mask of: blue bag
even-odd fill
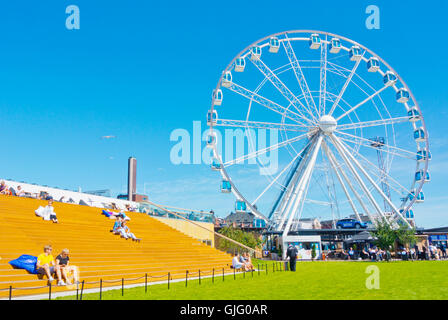
[[[20,257],[14,260],[9,261],[9,264],[16,268],[20,269],[24,269],[28,271],[30,273],[35,274],[39,273],[36,270],[37,257],[29,255],[21,255]]]
[[[102,209],[102,214],[106,216],[106,217],[110,217],[111,215],[111,213],[107,211],[103,210]]]

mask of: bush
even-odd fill
[[[230,226],[220,229],[219,233],[248,247],[255,249],[263,242],[256,237],[253,233],[247,232],[242,231],[244,230],[234,228]],[[222,250],[233,250],[237,249],[238,250],[242,248],[240,246],[228,240],[221,238],[219,238],[217,247]]]

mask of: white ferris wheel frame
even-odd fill
[[[401,77],[385,60],[368,48],[348,38],[331,33],[317,30],[292,30],[269,35],[249,45],[233,58],[223,72],[213,92],[217,92],[221,88],[225,74],[233,68],[238,57],[251,61],[265,77],[262,82],[270,81],[291,104],[286,107],[257,94],[262,85],[252,91],[233,82],[226,88],[248,99],[250,108],[253,101],[283,116],[282,123],[275,123],[241,120],[219,119],[221,125],[231,127],[281,129],[282,134],[288,131],[300,133],[298,137],[286,139],[277,145],[266,148],[224,163],[216,148],[216,144],[212,146],[214,158],[219,161],[221,177],[230,183],[232,192],[236,199],[245,203],[249,210],[257,217],[272,223],[254,206],[260,197],[274,184],[278,184],[278,180],[300,154],[296,151],[296,156],[268,185],[254,201],[248,201],[235,185],[225,168],[230,165],[244,161],[251,157],[257,157],[260,153],[279,148],[307,134],[305,127],[316,127],[318,119],[327,108],[326,74],[328,71],[344,75],[327,57],[328,46],[333,38],[337,38],[363,50],[362,56],[354,65],[349,74],[338,96],[332,97],[333,101],[328,115],[332,115],[336,107],[340,106],[346,88],[351,83],[361,62],[367,63],[366,53],[378,59],[386,69],[397,77],[397,81],[390,86],[385,85],[354,106],[344,102],[350,108],[335,119],[338,121],[346,116],[355,115],[358,121],[340,125],[334,130],[338,135],[332,134],[328,136],[338,152],[377,212],[379,216],[383,216],[383,212],[370,194],[371,190],[375,189],[394,211],[395,221],[402,219],[409,227],[409,222],[401,214],[397,208],[384,194],[362,165],[353,155],[358,155],[360,145],[366,146],[368,139],[348,134],[343,130],[391,124],[394,131],[393,124],[408,121],[407,116],[369,121],[360,121],[355,111],[367,102],[372,101],[382,118],[373,98],[378,96],[388,113],[387,108],[380,96],[381,92],[390,87],[399,92],[398,81],[407,90],[412,107],[417,109],[420,116],[418,120],[421,125],[417,126],[415,121],[411,123],[414,129],[423,129],[424,141],[416,141],[417,150],[425,150],[427,155],[422,170],[416,156],[417,152],[412,152],[387,144],[387,155],[414,157],[416,161],[416,171],[423,170],[423,178],[427,174],[430,154],[427,129],[420,107],[411,90]],[[319,103],[315,101],[301,69],[300,64],[291,45],[291,41],[309,41],[312,34],[320,35],[321,44]],[[373,223],[373,219],[350,180],[337,162],[320,133],[313,144],[315,149],[321,149],[341,186],[355,214],[359,219],[359,214],[348,191],[351,191]],[[290,63],[277,69],[287,67],[287,70],[272,70],[260,59],[250,60],[251,49],[255,47],[262,49],[270,45],[268,40],[273,37],[278,38],[280,48],[282,44]],[[286,190],[290,196],[305,192],[311,178],[314,165],[316,161],[317,151],[312,153],[310,161],[299,182],[291,186],[296,191]],[[406,188],[389,176],[397,188],[415,192],[412,198],[408,195],[402,204],[408,204],[401,208],[403,214],[411,209],[423,187],[424,181],[418,182],[414,179],[410,189]],[[293,68],[293,70],[302,91],[301,96],[295,96],[277,75]],[[300,201],[288,203],[290,214],[281,217],[281,227],[286,221],[285,234],[289,229],[294,217],[297,217]],[[308,126],[284,123],[285,117],[294,122],[302,121]],[[359,175],[359,170],[373,187],[369,189]],[[350,146],[346,143],[354,140],[358,138],[357,149]],[[214,97],[212,97],[210,112],[212,116],[215,109]],[[218,125],[209,121],[210,132],[213,133],[213,127]],[[350,48],[341,44],[340,49],[349,52]],[[386,73],[380,68],[376,71],[383,77]],[[404,106],[409,111],[409,103],[405,101]],[[299,97],[303,98],[307,103],[302,103]],[[393,162],[389,159],[388,166]],[[368,85],[362,78],[357,76]]]

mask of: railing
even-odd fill
[[[124,278],[113,280],[104,280],[101,278],[97,281],[88,282],[84,280],[76,284],[76,300],[82,300],[86,284],[87,285],[99,285],[88,289],[99,289],[99,300],[102,300],[103,294],[104,284],[121,283],[121,295],[124,296],[125,290],[125,282],[134,282],[144,279],[144,290],[146,294],[150,285],[150,279],[161,279],[166,278],[167,284],[167,289],[170,290],[171,286],[171,282],[173,279],[173,275],[180,275],[179,273],[173,274],[169,271],[167,274],[156,276],[152,276],[147,273],[139,277],[126,279]],[[221,268],[217,269],[213,268],[214,269],[206,271],[200,269],[196,272],[192,272],[186,269],[185,276],[185,287],[188,287],[188,281],[198,280],[198,284],[201,285],[203,278],[211,278],[213,283],[215,283],[215,279],[221,279],[224,283],[226,275],[232,275],[228,273],[225,273],[225,268]],[[11,285],[5,288],[0,288],[0,291],[8,291],[8,300],[12,300],[14,291],[27,290],[34,290],[48,288],[48,299],[50,300],[54,297],[53,286],[50,284],[46,286],[30,287],[17,287],[15,288]],[[246,278],[246,273],[250,272],[252,279],[254,276],[254,271],[260,277],[262,273],[266,275],[270,273],[268,264],[257,264],[257,269],[246,272],[243,271],[243,278]],[[279,272],[288,270],[283,266],[283,262],[272,261],[272,273]],[[233,268],[233,278],[235,280],[237,279],[236,275],[237,271]],[[196,278],[188,278],[196,275]],[[143,285],[143,281],[137,284]],[[178,278],[179,282],[183,278]]]
[[[207,228],[199,224],[198,224],[191,220],[178,213],[156,204],[148,201],[144,203],[149,204],[157,208],[166,212],[166,213],[171,215],[179,219],[185,220],[191,224],[192,224],[209,232],[216,236],[231,242],[251,253],[252,256],[256,257],[260,257],[263,255],[262,254],[261,250],[254,249],[234,240],[214,231]]]

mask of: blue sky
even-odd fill
[[[147,1],[114,2],[106,1],[59,0],[37,3],[33,1],[17,1],[0,4],[0,124],[2,135],[1,177],[72,189],[80,187],[84,190],[110,188],[114,195],[125,191],[128,157],[132,155],[138,159],[138,192],[147,192],[151,199],[159,203],[208,210],[212,208],[223,217],[233,207],[233,199],[218,192],[220,178],[205,165],[173,165],[170,161],[170,150],[174,144],[168,138],[174,129],[183,128],[191,132],[194,120],[201,120],[205,130],[205,116],[210,104],[210,95],[222,71],[238,52],[251,43],[272,33],[297,29],[318,29],[342,35],[361,43],[380,55],[400,74],[412,90],[420,105],[430,134],[430,144],[433,160],[430,165],[432,181],[425,188],[426,202],[415,207],[418,224],[424,226],[448,225],[447,195],[448,163],[446,135],[448,92],[446,85],[447,62],[446,19],[448,8],[446,1],[410,1],[404,2],[378,1],[346,1],[342,4],[334,1],[230,1],[215,3],[208,1],[151,2]],[[368,30],[365,26],[365,7],[376,4],[381,9],[381,30]],[[67,30],[65,26],[65,8],[72,4],[78,5],[81,15],[81,30]],[[114,139],[101,139],[111,134]]]

